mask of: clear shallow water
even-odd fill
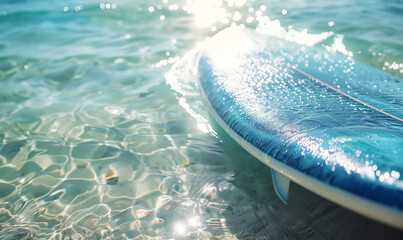
[[[158,1],[12,1],[0,3],[0,138],[0,239],[40,238],[47,239],[127,239],[168,238],[185,239],[227,238],[252,239],[327,239],[350,238],[375,239],[399,239],[402,233],[352,213],[292,184],[289,206],[285,206],[275,195],[268,169],[234,143],[208,115],[198,91],[193,68],[197,59],[197,48],[206,38],[236,22],[264,33],[310,44],[346,55],[399,77],[403,77],[403,30],[401,13],[403,6],[398,2],[369,1],[364,4],[360,1],[329,3],[314,1]]]

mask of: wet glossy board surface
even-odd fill
[[[403,169],[403,142],[402,107],[403,97],[402,80],[349,59],[319,51],[311,47],[292,45],[286,42],[272,39],[267,40],[264,46],[248,38],[249,32],[231,29],[220,34],[208,44],[200,60],[199,67],[201,85],[212,107],[225,124],[242,138],[266,154],[291,167],[329,185],[394,208],[398,211],[403,211],[403,183],[400,176]],[[236,47],[222,44],[233,38],[240,39],[241,44]]]

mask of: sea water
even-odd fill
[[[0,239],[327,239],[400,239],[402,232],[368,219],[336,205],[292,183],[289,204],[285,206],[275,195],[268,168],[238,146],[210,117],[198,90],[196,66],[199,51],[206,39],[232,25],[241,25],[266,35],[321,48],[331,53],[353,59],[403,78],[403,3],[399,1],[326,1],[166,0],[140,1],[118,0],[8,0],[0,3]]]

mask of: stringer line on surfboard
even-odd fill
[[[393,118],[402,122],[403,122],[403,119],[386,112],[378,108],[360,100],[338,89],[330,85],[311,75],[297,68],[293,68],[293,69],[302,74],[306,76],[310,79],[315,81],[335,91],[349,98],[366,106],[374,110]]]
[[[285,176],[277,171],[273,169],[271,169],[272,176],[274,188],[277,195],[283,203],[287,204],[288,202],[289,191],[290,179]],[[313,76],[305,72],[304,71],[294,67],[293,69],[298,72],[302,74],[310,79],[315,81],[343,95],[372,109],[383,114],[400,121],[403,122],[403,119],[386,112],[378,108],[367,103],[352,96],[332,86]]]

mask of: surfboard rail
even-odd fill
[[[331,186],[305,174],[298,171],[293,168],[283,164],[278,160],[269,156],[245,140],[240,137],[237,133],[227,126],[225,122],[221,118],[214,110],[209,102],[210,113],[214,119],[235,141],[256,158],[270,168],[276,174],[282,175],[291,181],[333,202],[374,220],[382,222],[399,229],[403,230],[403,212],[396,211],[396,209],[378,203]],[[289,189],[282,187],[274,181],[274,187],[278,196],[282,202],[287,203],[289,192],[288,194]],[[206,98],[204,91],[203,93],[204,98]],[[280,194],[277,192],[279,191],[283,192]],[[285,194],[288,197],[284,197]]]

